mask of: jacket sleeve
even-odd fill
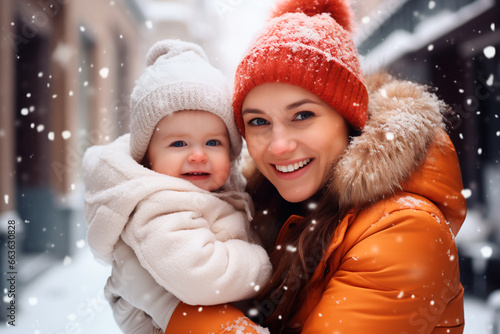
[[[163,195],[169,192],[159,192],[141,202],[122,236],[125,242],[130,245],[135,252],[142,266],[147,269],[158,283],[185,303],[193,305],[213,305],[251,298],[256,295],[260,287],[266,283],[271,273],[271,265],[267,253],[261,246],[252,243],[242,236],[247,235],[246,230],[232,233],[235,238],[228,238],[226,230],[224,238],[217,238],[225,229],[220,227],[225,224],[230,231],[233,225],[241,224],[244,213],[235,210],[230,214],[211,219],[190,210],[182,210],[168,214],[158,215],[158,207],[164,206],[167,201]],[[175,199],[180,203],[205,205],[202,198],[196,199],[192,194],[178,193]],[[212,215],[219,209],[214,205],[208,215]],[[221,231],[211,230],[216,224]],[[225,223],[219,223],[223,219]]]
[[[119,296],[112,296],[108,294],[108,300],[111,306],[115,320],[122,332],[128,334],[153,334],[162,333],[161,329],[154,326],[151,318],[143,311],[136,308]]]
[[[401,210],[392,213],[372,225],[344,255],[339,261],[339,268],[324,276],[328,282],[319,302],[309,314],[303,328],[302,334],[320,333],[431,333],[435,327],[444,327],[450,329],[449,334],[463,331],[463,303],[453,303],[454,298],[461,293],[458,270],[458,259],[454,240],[445,222],[433,214],[419,210]]]
[[[225,304],[224,305],[206,306],[201,307],[188,305],[184,303],[180,303],[176,309],[164,334],[178,334],[201,333],[224,334],[238,334],[242,333],[249,334],[270,334],[269,330],[254,323],[243,315],[243,313],[234,306]]]
[[[171,316],[180,301],[172,294],[159,285],[153,278],[140,264],[133,250],[120,239],[115,247],[114,256],[115,260],[113,263],[112,272],[105,287],[105,294],[112,307],[116,322],[119,324],[120,328],[127,328],[126,333],[148,333],[155,328],[161,328],[163,332],[166,328]],[[139,331],[133,331],[131,330],[138,327],[143,328]],[[146,332],[145,328],[151,329]]]

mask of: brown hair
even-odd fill
[[[273,270],[273,274],[267,285],[263,287],[258,297],[257,307],[264,325],[270,329],[271,333],[291,333],[301,328],[291,322],[302,305],[312,284],[311,278],[330,242],[337,226],[340,221],[348,211],[348,209],[339,210],[337,196],[328,186],[319,191],[312,199],[318,198],[317,207],[313,210],[308,210],[307,203],[301,203],[295,204],[287,202],[282,198],[274,187],[258,170],[249,183],[248,191],[254,199],[257,214],[253,224],[269,252]],[[285,244],[275,248],[273,244],[282,225],[291,214],[304,216],[303,220],[291,229]]]

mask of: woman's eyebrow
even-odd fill
[[[300,107],[301,105],[311,103],[319,105],[320,103],[316,101],[309,99],[306,98],[290,104],[286,106],[286,110],[291,110]],[[247,108],[242,111],[242,117],[246,114],[264,114],[264,112],[259,109]]]
[[[242,116],[246,115],[247,114],[264,114],[264,112],[258,109],[247,108],[242,111]]]
[[[287,110],[291,110],[299,107],[304,104],[312,103],[315,104],[321,104],[317,102],[306,98],[307,99],[303,99],[288,105],[286,108]]]

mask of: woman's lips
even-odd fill
[[[277,170],[283,173],[287,173],[294,172],[299,169],[302,168],[308,164],[311,160],[311,158],[307,158],[294,163],[286,164],[279,165],[277,164],[274,165]]]
[[[284,180],[288,180],[295,179],[301,177],[305,173],[306,173],[314,159],[310,158],[305,159],[293,162],[282,163],[278,164],[272,164],[274,168],[273,168],[277,177]]]

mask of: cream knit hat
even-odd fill
[[[210,112],[221,118],[227,127],[231,146],[231,159],[238,157],[241,151],[242,141],[234,120],[231,102],[231,96],[226,79],[221,72],[209,64],[207,57],[201,47],[195,44],[178,40],[162,40],[153,45],[146,56],[147,68],[137,81],[131,95],[130,144],[131,155],[137,161],[141,161],[146,152],[155,127],[162,118],[177,111],[184,110],[201,110]]]

